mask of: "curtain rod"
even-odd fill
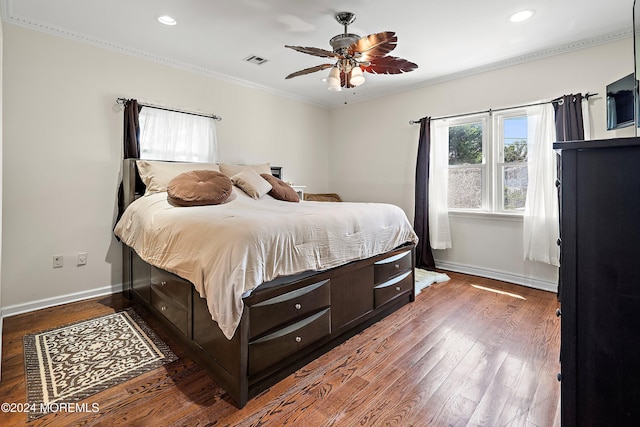
[[[222,117],[216,115],[200,113],[187,111],[183,110],[173,109],[161,106],[146,103],[142,102],[138,102],[140,106],[168,111],[181,113],[198,116],[211,118],[217,121],[221,121]],[[129,99],[123,98],[117,98],[116,103],[122,105],[124,105]]]
[[[540,105],[557,102],[561,104],[565,101],[561,98],[557,98],[552,100],[534,103],[520,105],[511,107],[507,107],[496,109],[491,109],[469,113],[457,114],[455,115],[443,116],[431,118],[431,120],[437,120],[453,118],[485,113],[489,113],[509,110],[513,109],[522,108]],[[588,91],[585,95],[585,99],[589,99],[590,97],[598,95],[598,93],[588,93]],[[420,123],[420,119],[418,120],[410,120],[408,124],[412,125]]]

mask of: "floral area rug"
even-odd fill
[[[27,391],[28,419],[32,420],[48,413],[70,409],[88,411],[94,409],[90,404],[86,408],[77,403],[99,392],[177,359],[177,357],[169,348],[131,308],[123,311],[33,334],[25,335],[23,339]]]

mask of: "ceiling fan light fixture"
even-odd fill
[[[328,85],[328,89],[332,91],[341,91],[341,84],[340,71],[337,66],[333,66],[331,69],[329,74],[325,81]]]
[[[353,86],[359,86],[365,82],[365,78],[363,74],[362,70],[359,66],[355,66],[352,70],[350,74],[350,81]]]
[[[396,48],[397,39],[395,32],[387,31],[376,33],[363,37],[348,32],[348,24],[355,21],[355,14],[348,12],[340,12],[335,15],[337,21],[344,26],[344,33],[333,37],[329,41],[334,51],[313,47],[285,45],[285,47],[303,53],[323,58],[330,58],[334,61],[303,69],[290,74],[284,78],[288,79],[331,68],[328,76],[322,80],[328,85],[328,89],[334,91],[341,91],[342,87],[349,89],[362,85],[365,81],[364,72],[375,74],[398,74],[412,71],[419,66],[405,59],[387,55]]]

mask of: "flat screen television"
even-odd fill
[[[606,86],[607,114],[607,129],[612,130],[633,125],[635,123],[634,116],[635,112],[634,101],[634,95],[636,88],[636,83],[633,72],[632,73]]]

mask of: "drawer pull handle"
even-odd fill
[[[562,375],[563,374],[559,373],[557,375],[557,379],[560,383],[562,380]]]
[[[398,290],[398,293],[401,289],[401,287],[397,286],[395,288],[397,292]]]
[[[561,240],[562,239],[558,238],[556,243],[557,243],[558,246],[561,246]]]
[[[168,283],[166,281],[162,281],[158,284],[163,287]]]
[[[163,311],[163,312],[167,310],[168,307],[166,306],[161,306],[161,311]]]
[[[394,267],[395,269],[399,269],[400,267],[400,265],[399,264],[395,264]]]
[[[556,180],[555,182],[555,186],[558,187],[560,187],[561,183],[561,182],[560,180]]]
[[[295,340],[298,344],[299,343],[302,341],[302,338],[299,336],[296,336]]]
[[[294,307],[296,308],[294,309],[300,310],[302,308],[301,304],[297,303],[296,303]]]
[[[561,310],[558,308],[556,311],[556,316],[559,317],[561,316]]]

